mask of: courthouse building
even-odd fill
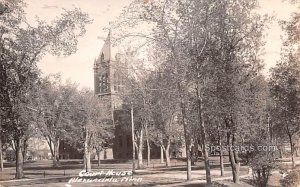
[[[100,98],[100,102],[103,102],[106,111],[109,111],[110,115],[111,125],[115,126],[115,131],[114,135],[113,144],[111,148],[113,153],[113,158],[118,159],[124,159],[129,158],[132,154],[132,145],[130,123],[130,112],[127,110],[123,110],[122,106],[123,104],[122,99],[120,93],[124,88],[125,82],[128,72],[127,64],[126,60],[120,52],[116,48],[112,46],[111,37],[111,33],[110,31],[101,50],[99,55],[94,62],[94,90],[95,94]],[[109,154],[107,158],[111,157]]]
[[[106,121],[110,121],[108,125],[112,125],[114,128],[114,137],[108,140],[109,144],[100,155],[100,159],[132,159],[132,147],[131,124],[130,110],[126,109],[121,96],[126,88],[125,86],[128,75],[128,59],[133,59],[131,54],[118,51],[118,49],[112,45],[111,37],[111,33],[110,31],[98,56],[94,61],[94,94],[100,98],[100,102],[102,102],[103,109],[108,113]],[[79,159],[83,158],[83,151],[74,148],[66,142],[62,141],[59,148],[60,159]],[[160,148],[151,142],[151,158],[160,158]],[[143,151],[144,158],[147,154],[146,147]],[[171,152],[171,155],[175,155],[176,153]]]

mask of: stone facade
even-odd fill
[[[98,57],[94,62],[94,92],[100,99],[101,104],[105,106],[105,110],[111,114],[111,118],[112,124],[115,128],[115,136],[113,142],[113,158],[118,159],[124,159],[129,158],[130,154],[132,150],[131,135],[130,131],[125,130],[124,127],[130,126],[130,117],[125,117],[124,119],[124,114],[127,116],[131,114],[126,111],[122,110],[122,101],[120,93],[124,90],[124,81],[127,76],[127,63],[122,57],[121,52],[112,47],[111,38],[111,33],[110,31],[107,37]],[[131,142],[126,142],[128,138]]]
[[[100,53],[98,57],[94,62],[94,89],[95,95],[99,96],[99,98],[105,102],[106,106],[106,110],[109,110],[112,115],[114,110],[121,109],[122,105],[122,101],[120,98],[119,92],[124,88],[124,79],[127,75],[127,63],[122,60],[122,56],[120,52],[113,50],[111,42],[111,33],[109,33],[107,38]]]

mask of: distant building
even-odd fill
[[[95,95],[99,97],[104,106],[104,110],[108,112],[110,115],[107,120],[109,125],[115,126],[115,138],[114,138],[108,142],[113,142],[113,146],[108,147],[104,147],[104,151],[100,155],[100,159],[114,159],[112,158],[123,159],[128,158],[129,152],[131,156],[132,146],[128,148],[129,142],[120,143],[121,141],[125,141],[129,139],[130,136],[130,144],[132,144],[131,140],[131,136],[130,132],[124,131],[120,131],[119,127],[128,125],[128,120],[121,117],[124,112],[122,109],[122,100],[119,94],[124,88],[124,81],[127,76],[127,62],[122,61],[122,55],[115,50],[112,46],[111,41],[111,33],[110,31],[102,48],[98,57],[94,61],[94,91]],[[59,155],[60,159],[82,159],[84,154],[82,145],[78,145],[75,149],[73,146],[69,145],[67,141],[62,140],[59,147]]]
[[[127,69],[127,62],[122,58],[122,54],[114,48],[112,47],[111,38],[111,33],[110,31],[101,50],[98,58],[94,62],[94,93],[98,96],[105,106],[105,110],[110,112],[111,116],[108,120],[111,120],[111,125],[115,126],[115,137],[113,141],[113,155],[107,155],[107,159],[112,156],[117,159],[123,159],[127,158],[131,155],[132,145],[130,130],[125,130],[123,127],[129,126],[128,122],[130,122],[130,117],[128,117],[129,112],[123,110],[122,105],[123,103],[119,93],[124,89],[125,89],[124,84],[125,77],[127,77],[128,70]]]
[[[95,95],[99,96],[99,98],[105,102],[107,107],[106,109],[110,111],[113,121],[113,111],[115,110],[122,109],[122,100],[118,94],[124,87],[124,81],[127,76],[127,62],[122,61],[122,55],[114,50],[111,43],[111,32],[109,32],[108,36],[100,53],[98,57],[94,62],[94,89]]]
[[[128,76],[128,65],[126,60],[130,59],[133,60],[132,54],[128,53],[121,53],[117,48],[112,46],[111,37],[111,33],[110,31],[101,50],[98,58],[94,62],[94,89],[95,95],[97,95],[106,107],[105,108],[111,115],[110,119],[112,124],[115,128],[113,143],[112,148],[112,155],[114,159],[132,159],[132,146],[131,123],[131,115],[129,110],[125,108],[122,99],[121,95],[126,88],[126,83],[124,82]],[[153,142],[150,142],[151,148],[151,158],[160,158],[160,147],[156,146]],[[179,154],[177,150],[173,149],[174,145],[172,143],[170,151],[171,156],[176,157],[180,157],[186,155],[181,153]],[[144,159],[147,154],[147,149],[144,149],[143,151]],[[109,156],[106,158],[110,158]]]

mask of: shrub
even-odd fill
[[[268,182],[269,177],[271,174],[271,172],[276,166],[274,154],[272,152],[268,152],[263,151],[259,152],[255,152],[255,154],[253,154],[249,161],[249,164],[252,169],[254,182],[257,187],[266,187]]]
[[[287,176],[286,176],[280,181],[282,186],[285,187],[293,187],[300,186],[300,168],[298,167],[292,170],[293,171],[288,172]]]
[[[15,151],[10,149],[7,149],[4,154],[5,159],[8,161],[15,161],[15,157],[16,159],[15,155]]]

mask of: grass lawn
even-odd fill
[[[136,177],[142,178],[142,182],[134,186],[154,186],[158,184],[168,186],[204,186],[203,181],[205,178],[205,171],[203,162],[197,162],[195,166],[192,167],[192,180],[202,180],[202,182],[182,185],[182,184],[186,179],[186,168],[184,160],[171,160],[172,164],[170,165],[173,167],[166,168],[165,164],[161,164],[159,159],[153,160],[152,161],[148,168],[135,174]],[[44,182],[55,186],[59,186],[67,183],[71,177],[77,177],[83,166],[82,160],[61,160],[61,167],[52,167],[52,160],[42,160],[40,161],[32,162],[24,164],[24,171],[26,179],[39,179],[43,183],[43,178],[58,178]],[[92,170],[97,171],[117,170],[126,171],[131,170],[132,165],[131,160],[107,160],[101,161],[101,165],[97,167],[97,162],[95,159],[92,163]],[[226,159],[225,161],[225,176],[227,179],[213,182],[214,186],[219,186],[226,187],[224,186],[235,187],[242,186],[249,187],[253,186],[250,179],[241,179],[241,182],[238,186],[231,181],[231,170]],[[220,178],[218,158],[211,157],[211,173],[212,179]],[[2,180],[10,180],[14,179],[15,171],[15,167],[7,168],[2,172],[0,172],[0,185]],[[86,186],[132,186],[132,182],[123,182],[121,183],[116,183],[112,185],[112,183],[102,183],[90,184]],[[270,178],[270,187],[280,186],[279,183],[280,175],[273,174]],[[38,182],[33,180],[32,183],[22,183],[26,186],[48,186],[48,184],[35,184]],[[249,169],[245,166],[241,166],[240,175],[246,175]],[[74,183],[71,187],[82,186],[83,183],[76,184]],[[69,178],[61,179],[68,176]],[[14,186],[13,184],[8,186]]]

